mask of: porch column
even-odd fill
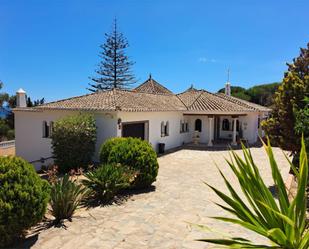
[[[213,146],[214,132],[213,125],[213,121],[214,117],[212,116],[208,116],[209,122],[209,137],[208,146]]]
[[[232,138],[233,136],[232,145],[237,145],[236,138],[236,129],[237,121],[237,117],[233,116],[232,115],[233,121],[233,134]]]

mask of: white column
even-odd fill
[[[236,129],[237,119],[235,116],[233,119],[233,138],[232,145],[237,145],[236,138]]]
[[[209,137],[208,146],[213,146],[214,133],[213,128],[213,117],[208,117],[209,121]]]

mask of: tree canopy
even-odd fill
[[[135,83],[135,78],[131,70],[132,65],[133,66],[134,62],[130,61],[125,51],[129,46],[127,39],[124,36],[118,29],[116,18],[114,21],[113,30],[109,33],[105,33],[106,40],[104,44],[99,47],[103,50],[100,53],[101,61],[98,66],[98,68],[95,72],[99,75],[96,77],[89,78],[95,83],[89,84],[90,86],[89,90],[93,92],[103,90],[107,90],[117,88],[125,89],[129,89],[131,85]]]
[[[244,88],[239,86],[231,86],[231,95],[238,98],[252,102],[258,104],[269,107],[273,105],[273,99],[275,92],[278,88],[281,83],[275,83],[263,84],[254,86],[247,89]],[[224,93],[225,89],[223,88],[217,92]]]
[[[273,111],[271,117],[267,120],[263,122],[262,126],[266,132],[272,139],[275,142],[284,149],[292,151],[295,154],[299,153],[300,149],[300,137],[303,132],[305,139],[309,139],[308,123],[306,123],[309,119],[308,103],[309,91],[309,42],[306,48],[302,48],[298,57],[293,60],[293,63],[288,64],[288,71],[285,73],[284,78],[275,95]]]

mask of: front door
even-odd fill
[[[145,138],[145,122],[140,122],[142,123],[123,123],[122,126],[122,137],[128,137],[141,138],[143,141]]]

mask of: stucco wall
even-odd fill
[[[240,117],[240,121],[242,122],[243,132],[244,139],[245,137],[251,145],[252,144],[256,142],[258,137],[258,113],[250,113],[246,116]],[[248,125],[245,125],[246,124]]]
[[[258,128],[258,113],[249,113],[245,116],[239,116],[238,119],[243,132],[243,137],[248,140],[248,141],[251,145],[257,141],[258,132],[257,134]],[[232,139],[233,129],[232,131],[232,126],[233,118],[230,116],[220,116],[220,138],[231,139]],[[222,123],[224,119],[228,119],[230,123],[230,130],[228,131],[223,131],[222,128]]]
[[[184,143],[192,142],[192,138],[194,134],[195,124],[195,119],[201,119],[202,123],[202,131],[200,134],[200,143],[208,143],[209,139],[209,118],[205,115],[185,115],[181,112],[115,112],[113,113],[95,113],[97,129],[97,139],[96,150],[94,160],[98,160],[98,153],[100,146],[107,138],[121,136],[121,127],[120,130],[117,124],[119,118],[123,122],[148,121],[148,131],[147,138],[157,152],[158,147],[158,143],[165,143],[165,148],[169,149],[180,146]],[[60,111],[26,112],[16,111],[15,116],[16,154],[31,162],[42,158],[47,158],[52,156],[51,142],[51,138],[43,138],[42,133],[42,122],[45,121],[49,122],[74,113],[75,112]],[[251,143],[255,143],[257,139],[258,123],[258,113],[249,113],[248,115],[239,117],[240,122],[243,124],[243,136]],[[161,122],[169,122],[169,135],[161,138]],[[188,120],[189,132],[180,133],[180,120]],[[39,162],[34,164],[38,170],[42,164]],[[221,129],[223,117],[221,117],[220,128]],[[50,159],[45,165],[52,162]],[[221,132],[220,136],[226,135]]]
[[[165,148],[168,149],[176,147],[188,142],[191,141],[192,135],[191,137],[191,132],[193,129],[191,122],[189,125],[189,132],[184,133],[180,133],[180,120],[186,119],[181,112],[141,112],[143,113],[135,112],[118,112],[118,118],[121,118],[121,122],[145,121],[149,121],[149,135],[148,133],[149,141],[155,150],[159,149],[158,148],[158,143],[165,143]],[[164,122],[169,121],[169,136],[161,137],[161,124],[162,120]],[[121,136],[121,130],[118,131],[118,136]]]
[[[15,134],[16,140],[16,155],[21,157],[25,159],[30,162],[38,160],[41,158],[47,158],[52,156],[51,139],[49,138],[43,138],[42,133],[42,125],[43,121],[48,121],[46,122],[54,121],[62,117],[74,114],[77,112],[59,111],[28,112],[19,112],[15,112]],[[98,129],[97,130],[97,140],[95,158],[93,159],[97,160],[98,156],[98,151],[101,144],[107,138],[116,136],[116,114],[111,114],[95,113],[96,124]],[[41,167],[42,163],[38,162],[35,162],[34,165],[37,170]],[[44,163],[46,165],[53,162],[51,158]]]
[[[209,139],[209,119],[207,116],[203,115],[190,115],[186,116],[188,117],[191,129],[190,130],[191,134],[190,135],[191,141],[193,136],[194,136],[195,126],[195,122],[198,118],[199,119],[202,121],[202,128],[200,134],[199,132],[200,138],[200,143],[208,143]]]

